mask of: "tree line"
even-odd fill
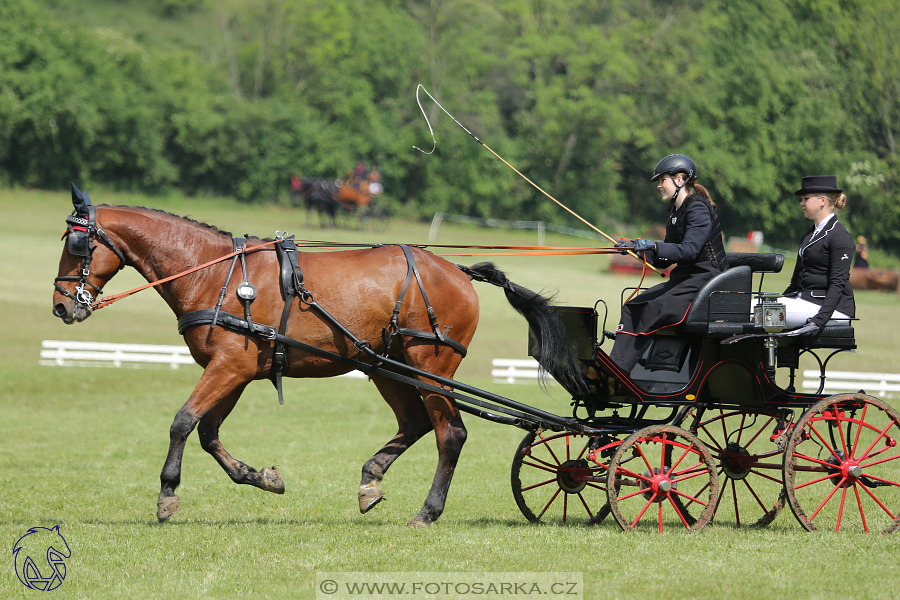
[[[380,166],[387,195],[406,216],[427,218],[436,211],[573,224],[573,220],[495,158],[440,111],[423,93],[419,97],[438,140],[433,154],[426,155],[433,142],[414,93],[419,83],[490,148],[573,210],[608,231],[660,221],[665,211],[649,177],[657,160],[672,152],[687,153],[699,164],[699,180],[713,193],[726,234],[763,230],[770,242],[791,248],[807,228],[793,195],[803,175],[836,174],[849,199],[841,220],[875,246],[900,255],[900,215],[897,143],[900,137],[900,17],[888,0],[377,0],[248,0],[222,5],[204,0],[151,0],[141,4],[162,28],[188,16],[200,25],[195,39],[141,40],[124,28],[96,27],[61,18],[51,2],[0,0],[0,185],[60,188],[72,180],[152,193],[168,190],[230,195],[247,202],[284,201],[290,176],[340,177],[360,159]]]

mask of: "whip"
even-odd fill
[[[436,148],[436,141],[432,127],[419,99],[419,90],[423,90],[440,109],[477,142],[541,193],[596,232],[611,242],[616,243],[615,239],[608,235],[566,206],[536,184],[501,157],[470,131],[446,110],[427,90],[422,84],[418,84],[416,91],[416,100],[429,128],[433,141],[433,149],[427,152],[416,146],[412,147],[424,154],[432,154]],[[645,267],[650,269],[664,277],[663,273],[647,263],[644,258],[629,250],[627,253],[633,257],[644,262]]]

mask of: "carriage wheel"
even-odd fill
[[[821,529],[893,532],[900,528],[900,449],[896,446],[900,431],[900,413],[882,400],[859,393],[830,396],[816,403],[798,421],[788,443],[784,459],[784,480],[788,502],[803,527],[811,532]]]
[[[706,418],[697,425],[695,433],[711,452],[717,464],[717,471],[720,481],[720,491],[713,514],[718,523],[732,523],[737,526],[765,527],[775,519],[786,503],[786,497],[781,476],[782,452],[769,438],[779,423],[779,414],[775,412],[746,412],[738,410],[719,409],[705,412]],[[701,505],[686,506],[689,514],[697,513]],[[689,425],[683,420],[680,425]]]
[[[664,526],[682,528],[692,532],[701,530],[712,518],[719,489],[716,466],[711,453],[697,437],[687,431],[671,425],[655,425],[636,431],[619,446],[608,466],[607,491],[611,512],[624,531],[653,527],[661,532]],[[695,517],[691,517],[688,511],[691,506],[700,507]]]
[[[551,523],[567,523],[574,518],[577,522],[600,523],[609,513],[605,490],[606,464],[598,464],[593,460],[602,461],[601,455],[605,449],[615,446],[618,442],[606,440],[602,443],[589,436],[570,433],[559,433],[547,436],[543,431],[527,433],[517,449],[512,463],[511,476],[512,491],[517,505],[525,517],[532,522]]]

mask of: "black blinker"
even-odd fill
[[[89,257],[91,254],[91,239],[87,232],[71,230],[68,235],[67,245],[68,253],[74,256]]]

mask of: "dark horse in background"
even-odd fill
[[[572,351],[564,343],[564,329],[547,298],[516,285],[488,262],[464,268],[415,247],[411,251],[441,331],[462,345],[456,348],[436,340],[402,335],[402,329],[431,331],[429,312],[416,282],[410,284],[398,316],[399,334],[386,349],[382,333],[391,320],[410,268],[402,248],[394,245],[358,250],[296,254],[306,287],[319,303],[360,340],[367,340],[375,351],[432,375],[452,378],[475,332],[479,316],[479,301],[470,280],[486,281],[502,287],[508,299],[540,335],[545,366],[559,380],[581,381],[580,369]],[[88,318],[96,305],[93,298],[122,267],[134,267],[148,282],[156,282],[233,253],[233,236],[208,225],[147,208],[93,205],[73,187],[74,214],[68,218],[67,243],[63,246],[53,303],[53,314],[68,324]],[[269,378],[273,367],[274,341],[209,325],[190,326],[183,333],[185,342],[204,371],[190,398],[177,413],[170,429],[170,446],[162,471],[156,517],[163,523],[178,509],[182,458],[187,436],[196,428],[202,448],[210,453],[234,482],[283,494],[284,480],[274,467],[258,470],[232,457],[219,440],[219,428],[251,381]],[[410,526],[430,526],[442,513],[451,480],[467,433],[454,398],[373,373],[371,380],[397,417],[398,431],[363,467],[358,496],[360,512],[366,512],[382,499],[381,480],[392,463],[413,443],[432,430],[435,434],[439,460],[432,485],[420,512],[408,522]],[[284,309],[278,260],[271,244],[250,237],[246,254],[247,278],[259,291],[252,305],[252,321],[277,328]],[[224,261],[160,284],[155,288],[177,317],[215,306],[228,275],[230,261]],[[340,329],[298,299],[291,302],[285,335],[342,357],[369,361]],[[284,375],[294,377],[332,377],[351,371],[353,366],[293,347],[288,347]],[[241,316],[243,308],[237,294],[239,276],[229,285],[221,311]],[[435,384],[428,377],[416,376],[417,381]]]
[[[291,194],[292,202],[295,207],[300,207],[301,203],[306,207],[307,217],[305,226],[310,227],[313,213],[319,213],[326,216],[329,227],[334,227],[337,213],[341,210],[349,211],[353,207],[340,200],[338,187],[333,180],[321,178],[296,178],[296,181],[292,181]]]

